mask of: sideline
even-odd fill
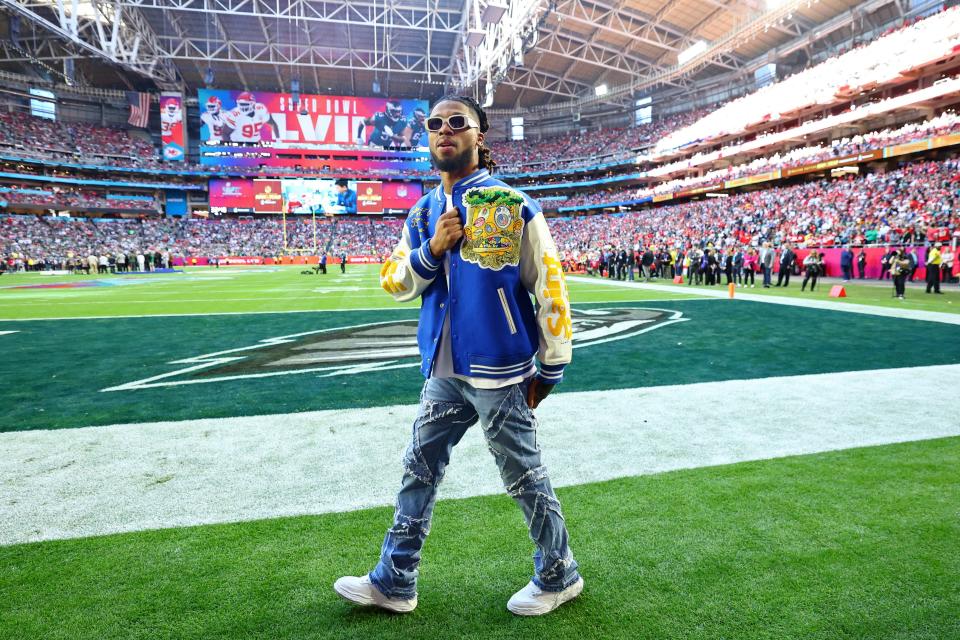
[[[820,300],[806,300],[782,296],[749,294],[737,288],[734,300],[741,300],[845,312],[960,325],[960,314],[876,306]],[[609,286],[671,293],[678,294],[678,285],[664,285],[604,279],[573,276],[566,279],[581,284],[587,283],[602,284]],[[712,298],[728,298],[727,288],[723,285],[722,290],[699,287],[690,287],[690,292]]]

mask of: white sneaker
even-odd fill
[[[370,581],[369,576],[356,577],[346,576],[336,580],[333,586],[338,595],[346,600],[359,605],[374,606],[394,612],[405,613],[413,611],[417,605],[417,597],[406,599],[390,598],[386,596]]]
[[[508,610],[517,615],[531,616],[542,615],[552,611],[564,603],[576,598],[583,590],[584,582],[582,577],[562,591],[556,592],[543,591],[531,581],[523,588],[512,596],[507,604]]]

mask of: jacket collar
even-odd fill
[[[460,180],[453,186],[454,190],[467,186],[481,182],[490,177],[488,170],[484,169],[478,169],[478,170]]]
[[[482,182],[490,177],[489,171],[485,169],[478,169],[478,170],[463,178],[456,182],[453,187],[453,191],[463,187],[468,186]],[[442,182],[434,191],[434,195],[437,200],[445,201]]]

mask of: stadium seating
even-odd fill
[[[659,140],[654,148],[654,154],[666,153],[689,144],[743,133],[754,126],[775,122],[815,106],[824,107],[846,101],[860,92],[895,80],[901,75],[949,54],[960,41],[960,9],[952,8],[887,34],[865,45],[835,57],[741,98],[731,101],[688,126],[680,128]]]
[[[109,197],[105,194],[81,189],[62,188],[58,186],[36,188],[15,186],[0,188],[0,197],[12,205],[31,205],[48,209],[89,211],[102,210],[125,210],[161,213],[160,203],[152,196],[144,195],[129,197],[119,196]]]
[[[665,246],[756,244],[764,240],[826,246],[848,242],[859,245],[925,239],[928,228],[960,229],[960,160],[917,162],[892,171],[855,178],[815,181],[794,186],[745,193],[722,199],[708,199],[624,214],[587,216],[549,221],[562,252],[570,259],[605,246],[633,247],[638,243]],[[99,221],[28,216],[5,216],[0,219],[0,255],[25,254],[40,260],[49,256],[60,260],[68,255],[163,248],[178,256],[278,255],[284,251],[282,219],[160,219]],[[401,220],[374,221],[339,218],[333,223],[323,221],[316,230],[319,244],[334,253],[381,256],[388,254],[399,236]],[[287,226],[287,247],[297,249],[313,247],[314,228],[309,221],[293,220]]]
[[[831,158],[850,155],[897,144],[960,132],[960,117],[954,111],[947,111],[936,117],[919,123],[910,123],[899,127],[880,130],[834,140],[831,145],[815,145],[798,148],[755,159],[751,162],[707,172],[701,176],[695,176],[661,182],[652,187],[629,188],[575,195],[555,204],[559,207],[590,205],[627,201],[707,184],[712,184],[778,169],[789,168],[812,163]]]
[[[667,117],[646,125],[595,130],[574,131],[562,135],[519,141],[494,141],[489,145],[501,172],[512,173],[580,167],[633,159],[636,155],[636,149],[647,146],[668,133],[693,121],[706,114],[709,110],[697,110]]]
[[[181,220],[165,218],[140,220],[128,219],[89,221],[85,219],[14,215],[0,217],[0,256],[25,255],[40,260],[50,258],[57,263],[71,256],[78,255],[154,250],[167,250],[175,256],[278,256],[284,251],[283,219],[191,219]],[[390,252],[399,236],[401,221],[393,220],[378,221],[337,219],[334,223],[318,222],[316,237],[321,249],[325,247],[333,254],[343,251],[351,255],[383,256]],[[307,220],[288,220],[286,229],[287,247],[298,251],[314,247],[314,226]]]
[[[632,248],[638,244],[655,246],[756,245],[767,239],[775,243],[790,241],[809,246],[829,246],[848,242],[857,245],[925,241],[927,230],[933,228],[960,229],[959,160],[939,162],[917,162],[886,173],[875,173],[859,178],[815,181],[794,186],[751,192],[720,199],[708,199],[624,214],[587,216],[549,220],[554,236],[565,259],[576,260],[607,246]]]

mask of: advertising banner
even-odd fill
[[[685,197],[707,193],[723,189],[724,187],[723,183],[718,183],[716,184],[700,187],[684,190],[674,194],[677,197]]]
[[[209,183],[209,199],[211,213],[254,213],[254,181],[250,179],[211,179]]]
[[[295,166],[316,168],[393,169],[400,173],[409,169],[430,170],[425,123],[428,109],[427,101],[301,94],[296,102],[292,94],[227,90],[200,89],[198,96],[201,114],[200,153],[201,164],[240,166]]]
[[[875,150],[867,152],[840,157],[809,164],[798,167],[782,169],[782,177],[789,177],[819,171],[829,170],[837,167],[868,162],[882,158],[883,154],[883,150]]]
[[[891,250],[887,247],[868,247],[863,250],[866,256],[865,273],[865,278],[873,280],[880,277],[882,270],[881,262],[884,255]],[[842,269],[840,265],[842,247],[816,249],[824,254],[825,275],[837,277],[842,275]],[[916,256],[918,268],[914,274],[914,281],[923,281],[926,273],[924,266],[927,248],[920,246],[907,248]],[[861,248],[854,248],[854,275],[857,280],[861,278],[856,258],[860,252]],[[803,259],[809,254],[811,250],[798,248],[796,251],[798,264],[802,264]],[[887,279],[886,283],[892,291],[892,280]]]
[[[382,182],[383,210],[385,212],[406,214],[410,208],[414,206],[423,194],[422,182],[404,182],[394,181],[394,182]]]
[[[259,213],[283,213],[282,185],[280,180],[264,180],[258,179],[254,180],[252,197],[255,211]]]
[[[211,179],[209,183],[209,201],[211,213],[230,213],[315,214],[357,214],[405,213],[423,196],[422,184],[418,182],[389,182],[299,178],[277,180],[242,179]]]
[[[780,179],[781,175],[780,170],[776,170],[767,172],[725,181],[724,186],[728,189],[748,185],[755,184],[767,181],[776,180]]]
[[[928,150],[930,147],[930,139],[924,139],[924,140],[896,145],[887,147],[886,157],[909,154]]]
[[[188,211],[187,196],[185,191],[178,189],[165,189],[165,211],[168,216],[174,216],[181,217],[186,215]]]
[[[931,148],[937,148],[945,146],[950,146],[960,144],[960,134],[949,134],[947,135],[934,137],[931,142]]]
[[[173,92],[162,92],[160,98],[160,105],[161,135],[163,151],[163,157],[165,161],[181,162],[185,161],[185,150],[187,146],[186,131],[184,124],[184,102],[182,94]]]
[[[357,213],[379,214],[383,212],[383,205],[382,182],[364,181],[357,183]]]

